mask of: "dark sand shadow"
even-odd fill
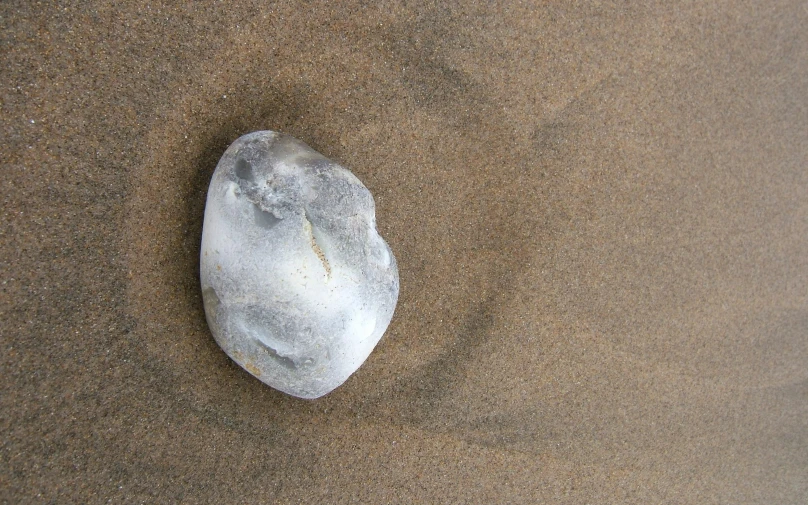
[[[271,418],[287,426],[319,410],[348,420],[358,410],[382,422],[394,421],[427,428],[441,419],[459,423],[463,415],[452,402],[465,371],[481,358],[480,350],[495,334],[496,315],[508,301],[510,287],[519,279],[536,254],[535,240],[550,244],[560,221],[544,219],[542,199],[547,186],[537,172],[552,173],[552,166],[541,165],[542,150],[518,145],[508,118],[496,112],[496,100],[449,61],[420,60],[416,48],[398,45],[392,54],[411,70],[405,75],[394,74],[358,85],[348,76],[337,82],[318,82],[314,70],[297,84],[282,88],[267,81],[268,69],[260,65],[261,58],[245,58],[255,66],[226,69],[226,93],[182,94],[153,129],[150,162],[132,178],[136,189],[128,233],[140,236],[129,256],[138,274],[133,282],[131,307],[149,354],[171,387],[189,392],[195,402],[250,424]],[[207,185],[220,157],[231,142],[247,132],[271,128],[294,136],[349,168],[375,192],[385,237],[398,258],[402,286],[399,305],[388,333],[366,363],[345,385],[317,402],[302,402],[266,387],[230,361],[214,342],[206,324],[200,291],[198,258]],[[339,100],[356,94],[356,88],[364,89],[360,110],[353,111]],[[389,28],[391,45],[411,28],[403,25]],[[373,61],[380,56],[370,50],[358,57]],[[425,356],[415,367],[411,364],[415,355]],[[441,44],[439,33],[429,45]],[[384,214],[397,216],[397,221],[386,220]]]

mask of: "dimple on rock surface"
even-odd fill
[[[363,363],[383,335],[393,315],[399,292],[397,265],[391,250],[376,230],[374,201],[368,189],[350,172],[291,136],[271,131],[258,131],[240,137],[227,149],[218,164],[209,186],[203,227],[200,268],[201,284],[207,321],[218,344],[237,363],[265,383],[292,396],[315,399],[337,388]]]

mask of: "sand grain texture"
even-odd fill
[[[87,2],[79,6],[13,1],[0,4],[0,124],[2,131],[0,352],[0,503],[686,503],[799,504],[808,502],[808,35],[808,11],[802,2],[714,2],[707,6],[661,2],[568,2],[531,5],[406,2],[400,4],[289,2],[162,4]],[[289,133],[353,171],[375,195],[379,229],[400,262],[401,296],[391,327],[367,362],[346,384],[317,402],[297,400],[268,388],[232,363],[215,344],[205,323],[198,281],[198,255],[206,187],[220,155],[240,135],[265,128]]]

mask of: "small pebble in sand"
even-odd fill
[[[218,344],[238,364],[271,387],[300,398],[318,398],[342,384],[365,361],[388,327],[398,298],[399,282],[397,267],[392,251],[376,230],[374,199],[367,188],[350,172],[291,136],[271,131],[258,131],[240,137],[228,148],[220,160],[210,183],[205,211],[200,258],[201,285],[207,321]]]

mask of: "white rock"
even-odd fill
[[[374,201],[368,189],[350,172],[288,135],[262,130],[237,139],[224,153],[213,175],[207,197],[202,238],[200,274],[207,321],[218,344],[236,362],[266,384],[296,397],[317,398],[337,388],[364,362],[382,336],[392,317],[400,289],[396,261],[389,247],[376,230]]]

